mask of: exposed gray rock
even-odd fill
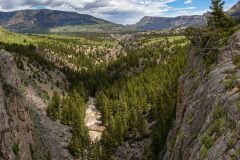
[[[52,121],[48,116],[47,118],[46,113],[45,111],[47,107],[47,105],[38,95],[30,85],[26,89],[25,96],[27,101],[31,107],[30,108],[31,112],[31,116],[33,120],[35,129],[34,131],[35,139],[38,143],[36,144],[39,149],[38,150],[38,155],[41,157],[52,156],[50,157],[54,160],[69,160],[74,159],[71,155],[68,150],[68,148],[71,138],[71,128],[65,125],[62,125],[60,122],[56,121]]]
[[[134,25],[133,26],[141,30],[151,30],[168,29],[172,29],[181,27],[198,26],[205,26],[207,22],[207,18],[205,14],[203,15],[184,16],[172,17],[152,17],[146,16],[144,17],[138,22]]]
[[[8,53],[4,51],[0,51],[0,160],[12,160],[16,159],[23,160],[27,160],[32,159],[31,156],[30,146],[34,144],[33,137],[33,124],[28,112],[26,102],[21,92],[21,80],[18,74],[16,65],[12,56]]]
[[[139,140],[131,140],[127,141],[120,146],[115,153],[114,158],[116,160],[138,160],[143,159],[143,155],[145,150],[145,147],[149,147],[151,142],[151,141],[148,137],[147,139],[143,139],[138,141]]]
[[[24,87],[17,67],[11,54],[2,50],[0,52],[0,160],[30,160],[34,157],[40,159],[66,160],[70,160],[74,159],[69,152],[68,148],[71,137],[71,128],[54,121],[47,117],[45,111],[47,105],[35,92],[31,86]]]
[[[240,98],[238,80],[239,82],[240,77],[239,73],[240,69],[233,64],[232,58],[236,55],[240,55],[240,50],[239,46],[240,38],[240,33],[235,33],[230,39],[227,47],[224,48],[218,58],[218,63],[214,69],[202,79],[199,73],[202,69],[201,63],[202,59],[198,56],[188,55],[193,60],[189,64],[188,73],[183,76],[179,79],[178,104],[177,106],[176,121],[174,128],[169,133],[166,146],[167,146],[167,150],[163,160],[196,160],[200,159],[213,160],[220,159],[224,160],[233,158],[238,159],[240,158],[239,148],[240,138],[240,130],[239,126],[240,122],[240,111],[238,105]],[[236,80],[233,80],[236,87],[229,89],[227,88],[225,83],[229,75],[235,70],[237,70],[236,75]],[[193,50],[188,54],[194,54]]]

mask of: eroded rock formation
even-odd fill
[[[203,66],[201,64],[202,59],[198,56],[192,57],[192,61],[190,61],[188,73],[182,76],[179,80],[178,103],[177,108],[175,127],[170,131],[167,142],[167,151],[164,157],[164,160],[195,160],[202,159],[211,160],[240,159],[240,113],[239,104],[240,94],[239,92],[240,70],[239,66],[235,66],[233,62],[234,58],[240,55],[240,33],[235,33],[230,39],[227,46],[223,48],[218,58],[218,64],[209,73],[205,72],[203,79],[200,75]],[[229,86],[228,82],[230,82],[234,85]],[[192,50],[189,54],[193,54]]]

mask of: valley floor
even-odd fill
[[[89,99],[87,103],[86,113],[85,118],[85,124],[86,126],[89,130],[89,134],[91,141],[100,140],[103,132],[105,129],[105,128],[102,124],[101,118],[101,114],[97,109],[95,99],[91,97],[89,97]]]

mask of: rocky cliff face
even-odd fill
[[[24,73],[19,71],[11,54],[0,49],[0,160],[21,160],[42,159],[65,160],[69,160],[74,159],[68,151],[68,147],[71,137],[71,128],[63,125],[58,122],[55,122],[46,116],[45,110],[47,105],[38,95],[30,85],[25,86],[21,79],[24,77]]]
[[[177,106],[176,121],[174,127],[169,134],[166,146],[167,150],[163,160],[195,160],[202,159],[211,160],[240,159],[240,92],[239,88],[240,84],[240,68],[233,63],[240,55],[240,33],[235,33],[230,39],[227,46],[223,48],[218,58],[218,63],[209,73],[205,72],[206,73],[203,79],[199,76],[199,74],[203,67],[201,64],[202,60],[199,55],[195,55],[194,48],[193,47],[189,53],[189,65],[188,72],[179,79],[178,103]]]
[[[15,63],[12,56],[10,54],[0,51],[0,159],[5,160],[12,160],[14,159],[27,160],[31,159],[31,148],[34,144],[33,137],[33,124],[28,111],[25,99],[22,95],[21,81],[19,77]]]
[[[171,17],[150,17],[148,16],[144,17],[137,23],[135,25],[136,28],[142,30],[148,30],[167,29],[172,29],[181,27],[198,26],[202,26],[206,25],[207,19],[205,15],[197,15],[195,16],[187,16]]]
[[[30,114],[34,125],[34,130],[33,134],[34,134],[35,149],[36,147],[35,154],[39,159],[44,159],[49,158],[53,160],[72,160],[73,158],[69,152],[68,149],[71,137],[71,128],[67,126],[60,124],[60,122],[53,121],[48,117],[46,115],[45,109],[47,108],[47,104],[36,94],[32,87],[27,87],[25,92],[24,94],[29,105]]]

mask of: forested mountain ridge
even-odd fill
[[[74,26],[85,27],[83,26],[94,27],[95,25],[95,28],[100,30],[100,28],[122,28],[123,30],[123,26],[104,20],[85,14],[79,14],[75,12],[70,12],[54,10],[41,9],[39,10],[22,10],[10,12],[0,12],[0,26],[4,27],[13,31],[20,32],[25,32],[29,33],[34,32],[41,32],[39,33],[48,32],[52,29],[55,30],[60,27],[68,27],[64,30],[68,32],[68,28],[71,28]]]

